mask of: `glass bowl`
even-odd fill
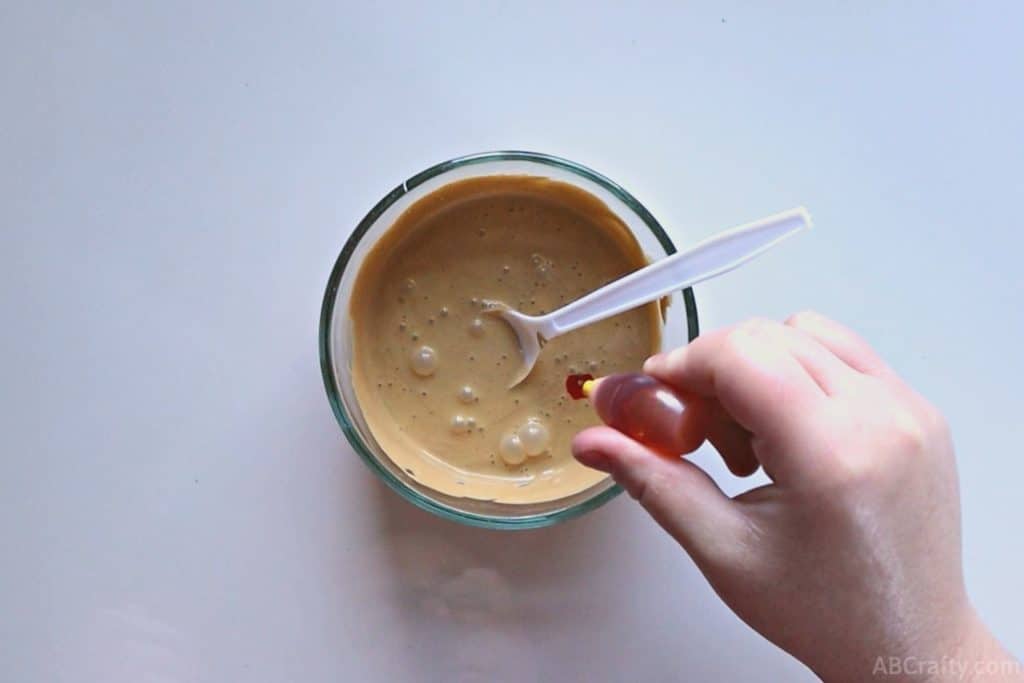
[[[349,305],[353,283],[369,250],[403,211],[420,198],[449,183],[471,177],[507,174],[540,176],[571,183],[601,199],[631,230],[649,260],[657,260],[677,251],[666,233],[644,206],[618,184],[580,164],[546,154],[518,151],[499,151],[460,157],[437,164],[409,178],[379,201],[360,222],[344,246],[329,277],[323,301],[319,329],[320,362],[327,395],[340,426],[355,452],[388,486],[410,502],[437,515],[472,526],[496,529],[525,529],[551,525],[593,510],[622,491],[609,477],[587,489],[561,499],[530,504],[510,504],[444,495],[417,482],[391,461],[376,442],[362,415],[351,381],[352,344]],[[671,294],[662,333],[662,348],[670,348],[687,343],[698,335],[697,309],[691,289]]]

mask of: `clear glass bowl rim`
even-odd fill
[[[525,529],[549,526],[581,515],[602,505],[622,492],[621,486],[615,485],[590,498],[571,506],[548,513],[509,518],[478,514],[454,509],[436,502],[405,485],[379,464],[348,417],[333,370],[334,364],[330,343],[332,322],[339,284],[358,243],[386,210],[402,197],[430,179],[459,168],[484,163],[510,161],[524,161],[557,168],[579,176],[603,188],[620,200],[641,219],[669,255],[677,251],[674,244],[654,216],[631,194],[609,178],[581,164],[544,153],[511,150],[479,153],[448,159],[412,176],[387,194],[368,212],[348,238],[336,261],[329,277],[323,299],[319,325],[319,347],[321,370],[328,399],[337,420],[347,440],[366,465],[393,490],[411,503],[440,517],[472,526],[494,529]],[[691,287],[682,291],[689,342],[695,339],[699,332],[696,302]]]

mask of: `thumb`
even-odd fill
[[[740,507],[722,492],[716,484],[701,468],[689,461],[664,457],[610,427],[600,426],[587,429],[577,434],[572,443],[572,453],[583,465],[609,473],[670,535],[675,538],[699,565],[726,563],[738,555],[743,545],[742,536],[748,525]]]

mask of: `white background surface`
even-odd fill
[[[625,497],[562,527],[513,535],[463,528],[419,512],[384,489],[350,451],[327,405],[318,368],[316,329],[323,284],[351,228],[382,195],[414,172],[450,156],[497,148],[534,149],[581,161],[623,183],[685,244],[717,229],[803,202],[812,210],[818,228],[732,276],[696,289],[704,330],[754,314],[777,317],[810,306],[854,325],[912,382],[949,414],[958,444],[964,503],[966,573],[977,608],[1014,652],[1024,654],[1020,585],[1024,553],[1017,520],[1024,469],[1020,390],[1024,379],[1021,260],[1023,11],[1020,3],[805,3],[768,10],[752,4],[714,3],[690,11],[655,4],[612,10],[599,3],[445,3],[431,11],[412,3],[209,3],[5,2],[0,7],[0,382],[0,679],[5,681],[670,680],[803,681],[811,675],[739,622],[714,596],[686,557]],[[730,491],[742,489],[706,452],[699,458]]]

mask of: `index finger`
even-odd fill
[[[650,358],[644,366],[645,372],[686,392],[715,399],[738,424],[772,446],[768,452],[806,452],[808,440],[816,435],[814,416],[827,399],[826,394],[787,346],[785,335],[771,333],[771,323],[754,322],[716,331],[699,337],[688,346]],[[780,472],[780,463],[764,463],[769,470]]]

